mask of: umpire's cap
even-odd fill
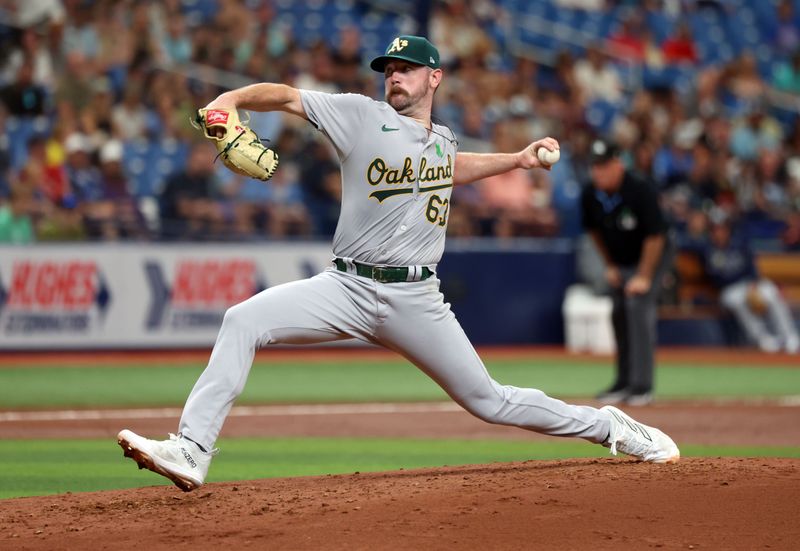
[[[590,164],[601,164],[619,156],[620,151],[617,145],[612,142],[599,138],[591,142],[590,151]]]
[[[397,59],[407,61],[415,64],[427,66],[434,69],[440,68],[440,56],[438,51],[434,45],[424,37],[409,35],[401,35],[391,41],[387,47],[384,55],[377,57],[371,61],[370,67],[377,72],[383,72],[386,64],[393,59]]]

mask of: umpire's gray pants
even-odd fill
[[[653,387],[655,350],[657,335],[656,331],[658,298],[662,278],[672,263],[674,256],[674,246],[669,238],[664,244],[664,251],[652,280],[651,289],[644,295],[625,296],[624,286],[636,273],[638,267],[634,266],[620,268],[623,281],[622,288],[612,289],[611,296],[613,301],[612,320],[617,346],[617,378],[614,388],[624,388],[637,392],[650,392]]]

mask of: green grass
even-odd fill
[[[204,366],[196,364],[176,365],[151,365],[142,366],[40,367],[35,368],[15,367],[0,369],[0,409],[72,407],[126,407],[168,405],[182,405]],[[256,363],[239,404],[441,400],[446,398],[444,392],[408,362],[397,360],[377,363],[366,361],[316,363]],[[762,367],[667,364],[657,368],[657,393],[664,398],[721,397],[770,397],[800,394],[800,370],[777,366]],[[611,382],[612,368],[609,362],[556,360],[498,361],[487,362],[488,370],[501,383],[538,388],[552,395],[569,398],[591,396]]]
[[[294,438],[262,439],[222,439],[219,444],[223,452],[214,462],[208,482],[280,477],[379,471],[449,465],[477,464],[535,459],[544,460],[578,457],[606,457],[608,452],[604,448],[575,440],[554,440],[545,442],[399,439],[366,439]],[[123,458],[121,451],[113,440],[5,440],[0,442],[0,498],[105,490],[171,484],[158,476],[146,471],[138,471],[132,461]],[[687,445],[682,450],[685,456],[764,456],[800,458],[800,447],[731,447]]]

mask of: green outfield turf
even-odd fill
[[[395,439],[329,439],[325,438],[289,439],[249,439],[224,439],[219,443],[222,453],[215,461],[207,482],[244,480],[273,477],[301,476],[408,469],[430,466],[478,464],[530,460],[547,460],[580,457],[607,457],[608,450],[579,440],[554,440],[545,442]],[[138,471],[132,461],[123,458],[121,450],[113,440],[12,440],[0,441],[0,498],[105,490],[171,484],[158,475],[145,471]],[[800,458],[800,448],[716,447],[687,445],[682,447],[683,456],[763,456]]]
[[[136,366],[46,367],[27,368],[23,366],[0,369],[0,409],[72,407],[128,407],[182,404],[203,368],[200,364],[166,365],[149,365]],[[362,361],[315,363],[256,363],[239,404],[442,400],[446,396],[435,384],[404,360],[374,362]],[[657,395],[663,398],[727,397],[773,397],[800,394],[800,369],[792,369],[787,366],[719,366],[664,363],[657,370]],[[503,384],[534,387],[558,397],[588,397],[608,385],[612,377],[612,368],[609,362],[552,359],[531,361],[507,360],[486,362],[491,374]]]

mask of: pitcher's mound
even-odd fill
[[[3,500],[0,521],[0,549],[139,549],[214,548],[222,544],[227,549],[503,549],[795,549],[800,537],[797,508],[800,491],[800,459],[687,458],[674,465],[654,465],[610,458],[499,464],[393,472],[208,484],[188,495],[173,487]]]

